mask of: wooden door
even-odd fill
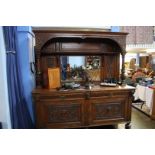
[[[84,99],[64,99],[62,96],[62,99],[44,100],[40,100],[37,104],[37,128],[74,128],[78,127],[83,126],[84,122],[84,107],[83,109],[84,103]]]
[[[90,125],[94,125],[109,124],[114,124],[123,121],[125,121],[127,116],[127,111],[126,113],[127,106],[125,98],[108,98],[99,97],[95,98],[92,98],[90,101],[90,120]]]

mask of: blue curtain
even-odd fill
[[[11,120],[12,128],[15,129],[26,129],[33,128],[34,126],[32,122],[25,98],[23,94],[23,87],[21,75],[20,70],[20,66],[18,53],[19,51],[18,47],[17,28],[16,26],[5,26],[3,27],[5,43],[7,54],[7,73],[8,87],[9,101]]]

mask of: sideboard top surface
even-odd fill
[[[34,89],[32,93],[35,94],[46,93],[44,94],[49,93],[55,93],[53,92],[59,93],[57,92],[62,93],[68,93],[73,92],[71,93],[75,92],[74,93],[78,92],[76,93],[85,92],[90,92],[101,91],[105,92],[103,91],[130,91],[135,89],[134,87],[130,86],[129,86],[125,85],[127,86],[123,86],[109,87],[105,87],[95,86],[90,89],[80,88],[82,89],[68,90],[70,89],[66,90],[63,90],[49,89],[38,88]]]

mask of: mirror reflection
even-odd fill
[[[85,80],[94,81],[100,81],[100,70],[101,60],[100,56],[61,56],[61,80],[64,81],[87,81]]]

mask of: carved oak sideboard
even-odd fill
[[[106,87],[102,87],[98,84],[105,79],[110,77],[117,80],[124,80],[124,64],[126,41],[126,37],[127,33],[123,33],[105,32],[101,30],[83,29],[58,29],[43,29],[41,30],[35,29],[34,32],[36,39],[35,56],[36,54],[36,85],[37,87],[32,93],[34,101],[36,121],[36,128],[76,128],[96,126],[103,125],[108,125],[117,124],[122,122],[126,123],[126,128],[130,128],[131,114],[131,104],[132,92],[134,88],[127,86]],[[92,89],[85,89],[81,88],[73,90],[69,90],[65,91],[53,89],[47,89],[48,81],[47,69],[53,67],[60,67],[60,56],[75,55],[98,55],[101,57],[100,80]],[[120,69],[120,55],[122,57],[121,72]]]
[[[46,89],[37,89],[33,91],[33,95],[35,103],[36,115],[36,128],[73,128],[86,127],[104,125],[109,125],[121,123],[126,122],[126,128],[129,128],[131,117],[131,97],[133,88],[129,86],[119,86],[116,88],[101,88],[103,87],[92,88],[92,90],[74,90],[65,92],[63,91],[57,91]]]

